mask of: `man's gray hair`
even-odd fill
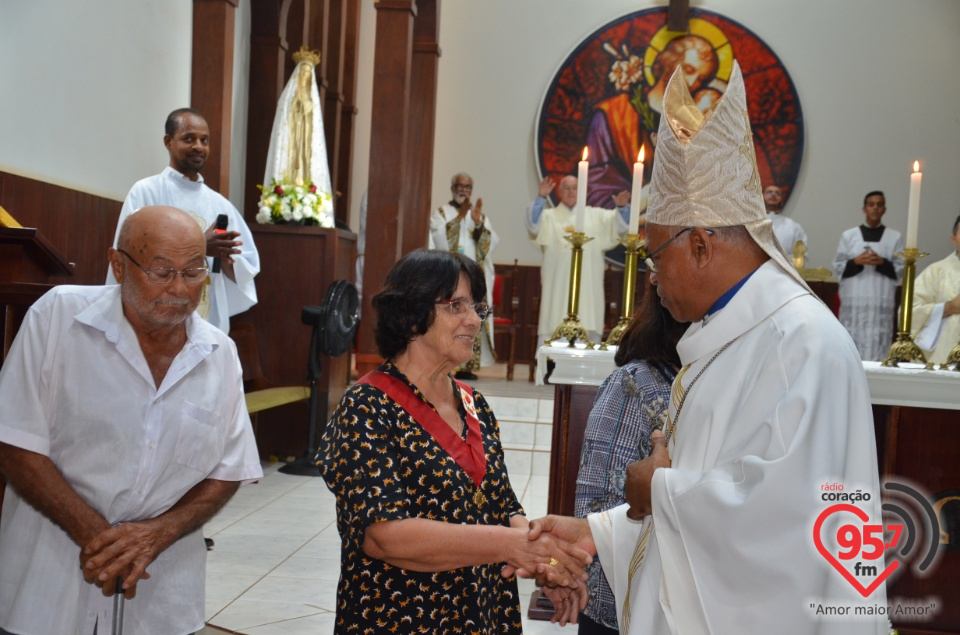
[[[469,179],[472,184],[473,180],[471,176],[465,172],[460,172],[456,174],[451,178],[451,188],[455,188],[459,178],[464,177]]]
[[[729,226],[712,228],[717,239],[729,245],[745,248],[757,244],[745,226],[739,225]]]

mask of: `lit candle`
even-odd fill
[[[637,160],[634,164],[633,169],[633,177],[631,199],[631,204],[628,228],[628,234],[638,234],[639,220],[643,181],[644,159],[645,153],[642,145]]]
[[[584,147],[582,159],[578,164],[578,180],[577,199],[575,213],[575,221],[574,228],[576,232],[584,232],[584,227],[586,200],[586,194],[588,179],[588,148]]]
[[[922,174],[919,170],[919,162],[915,161],[913,167],[914,172],[911,174],[908,209],[907,231],[905,247],[909,249],[912,248],[917,248],[917,243],[919,208]]]

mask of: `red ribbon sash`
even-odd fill
[[[459,436],[431,405],[416,395],[409,384],[391,375],[375,369],[360,379],[358,383],[371,385],[382,391],[411,415],[457,463],[474,481],[475,486],[479,488],[486,471],[486,459],[481,436],[479,419],[476,413],[472,387],[455,380],[466,410],[467,437],[465,441]]]

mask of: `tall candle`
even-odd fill
[[[637,160],[634,164],[633,169],[633,176],[630,213],[628,228],[628,234],[637,234],[639,225],[640,205],[642,195],[644,160],[644,149],[641,145]]]
[[[915,161],[913,167],[914,171],[911,175],[910,180],[910,185],[908,209],[907,230],[905,247],[909,249],[912,248],[917,248],[917,242],[919,209],[922,174],[919,170],[919,162]]]
[[[578,164],[578,180],[577,199],[575,213],[575,222],[574,227],[576,232],[584,232],[584,227],[586,200],[588,177],[588,148],[584,147],[582,159]]]

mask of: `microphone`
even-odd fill
[[[225,214],[219,214],[217,218],[214,230],[217,234],[225,233],[228,223],[228,216]],[[221,257],[214,257],[211,271],[214,273],[220,273],[221,269]]]

